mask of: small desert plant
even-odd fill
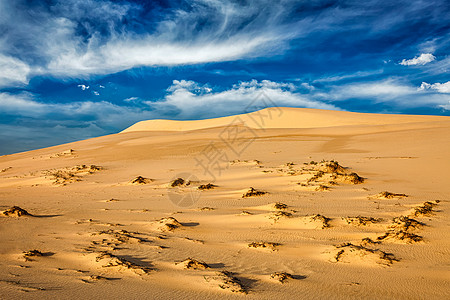
[[[438,204],[434,203],[427,201],[428,202],[424,202],[424,204],[420,206],[414,208],[414,214],[416,217],[423,216],[428,216],[432,214],[433,212],[433,207],[437,205]]]
[[[274,208],[278,210],[283,210],[288,208],[288,205],[285,204],[280,202],[276,202],[274,205]]]
[[[407,197],[407,195],[406,194],[398,193],[392,193],[387,191],[383,191],[377,195],[379,199],[380,198],[390,199],[394,198]]]
[[[267,194],[267,192],[257,190],[252,187],[241,197],[244,198],[256,196],[261,196]]]
[[[182,178],[178,178],[174,180],[171,184],[172,187],[175,187],[183,185],[185,182],[186,181]]]
[[[271,242],[253,242],[247,245],[249,246],[247,247],[252,248],[266,248],[271,250],[274,251],[277,249],[275,248],[279,246],[282,244]]]
[[[203,185],[201,185],[197,188],[200,190],[208,190],[213,189],[218,186],[210,183],[207,184]]]
[[[312,221],[318,221],[322,223],[322,229],[329,228],[330,226],[329,222],[331,221],[331,218],[329,218],[319,214],[317,214],[310,217]]]
[[[282,283],[283,283],[289,279],[294,279],[294,276],[288,273],[284,272],[275,272],[270,275],[271,278],[276,280]]]
[[[142,176],[139,176],[134,179],[133,179],[131,183],[134,184],[148,184],[151,180]]]
[[[211,267],[209,265],[201,261],[191,258],[187,258],[187,259],[181,262],[175,264],[182,264],[185,269],[192,269],[196,270],[203,269],[201,270],[208,269]]]
[[[364,182],[364,178],[359,176],[357,173],[353,172],[347,175],[346,174],[346,179],[353,184],[359,184]]]
[[[14,206],[2,212],[3,215],[8,216],[15,216],[19,217],[24,216],[33,216],[25,210],[17,206]]]
[[[355,217],[348,217],[343,219],[349,224],[351,224],[359,226],[365,226],[369,224],[376,223],[378,223],[383,220],[379,218],[367,217],[362,216],[359,216]]]

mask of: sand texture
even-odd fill
[[[308,109],[272,108],[248,114],[217,119],[185,122],[158,120],[140,122],[120,133],[59,146],[0,157],[0,299],[450,299],[450,117],[365,114]]]

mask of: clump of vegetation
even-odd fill
[[[176,264],[178,265],[179,264],[183,265],[183,268],[186,269],[201,270],[208,269],[211,267],[205,263],[192,258],[188,258],[183,261]]]
[[[340,165],[337,161],[331,160],[330,162],[326,163],[325,168],[326,166],[326,172],[331,173],[342,173],[346,172],[345,168]]]
[[[270,275],[270,278],[274,279],[282,283],[284,283],[289,279],[294,279],[294,276],[288,273],[284,272],[275,272]]]
[[[357,173],[353,172],[345,176],[345,180],[353,184],[360,184],[364,182],[364,178],[359,176]]]
[[[423,205],[419,206],[414,208],[414,216],[418,217],[423,216],[429,216],[433,214],[433,208],[438,204],[428,201],[426,202],[424,202]]]
[[[26,210],[21,208],[17,206],[14,206],[2,212],[2,214],[6,216],[13,217],[32,216],[32,214],[28,213]]]
[[[413,233],[402,230],[393,230],[386,232],[384,235],[377,238],[378,240],[382,240],[390,238],[406,242],[408,243],[419,242],[423,240],[423,237]]]
[[[96,261],[98,262],[102,260],[106,260],[108,261],[107,265],[104,265],[104,267],[123,267],[123,268],[131,270],[138,274],[146,274],[151,273],[152,269],[148,267],[139,265],[121,257],[119,257],[106,251],[103,251],[99,253],[100,254],[96,257]]]
[[[83,164],[69,168],[54,170],[44,171],[44,176],[50,176],[54,180],[54,184],[63,185],[79,181],[81,181],[81,176],[84,173],[92,174],[98,171],[103,170],[103,168],[99,166],[93,165],[88,166]]]
[[[98,275],[91,275],[89,278],[90,280],[95,281],[105,280],[109,280],[108,278]],[[87,282],[84,280],[83,280],[83,281]]]
[[[282,218],[290,218],[292,217],[292,213],[284,211],[278,211],[276,212],[272,212],[272,214],[268,217],[273,220],[276,222]]]
[[[253,242],[247,245],[249,246],[247,247],[252,248],[262,248],[269,249],[273,251],[275,251],[277,247],[281,245],[282,244],[271,242]]]
[[[220,271],[222,272],[218,272],[213,276],[205,276],[204,279],[209,283],[217,285],[220,288],[235,293],[241,293],[246,294],[248,293],[247,289],[238,278],[234,277],[232,272],[226,271]]]
[[[174,217],[167,217],[160,219],[158,222],[160,225],[159,229],[163,231],[173,231],[178,228],[182,226],[182,224],[177,221]]]
[[[133,184],[147,184],[151,182],[152,180],[148,178],[146,178],[142,176],[138,176],[130,182]]]
[[[53,172],[48,173],[53,179],[54,180],[54,184],[64,185],[78,181],[81,181],[81,178],[74,173],[69,171],[62,170],[58,170]]]
[[[321,229],[329,228],[330,226],[329,222],[331,221],[331,218],[329,218],[319,214],[317,214],[310,217],[312,221],[320,222],[322,225]]]
[[[83,164],[83,165],[76,166],[72,169],[75,171],[86,171],[90,173],[94,173],[94,172],[102,170],[103,168],[99,166],[93,165],[88,166]]]
[[[365,226],[369,224],[378,223],[382,221],[382,219],[380,218],[366,217],[362,216],[359,216],[355,217],[348,217],[343,219],[349,224],[355,225],[358,226]]]
[[[378,249],[374,249],[368,248],[362,245],[355,245],[351,243],[345,243],[340,245],[336,246],[336,248],[340,249],[334,257],[336,262],[342,261],[343,256],[347,251],[350,253],[360,253],[361,256],[365,256],[369,254],[374,255],[378,258],[380,262],[384,264],[389,265],[396,261],[400,261],[391,253],[388,253]]]
[[[320,178],[325,174],[323,171],[318,171],[315,175],[307,180],[307,184],[308,183],[316,181]]]
[[[207,184],[203,185],[201,185],[197,188],[200,190],[208,190],[213,189],[218,186],[210,183]]]
[[[393,223],[389,226],[389,230],[383,235],[378,237],[377,240],[393,239],[403,241],[408,243],[419,242],[424,239],[420,236],[410,231],[416,229],[425,225],[425,224],[418,221],[405,216],[401,216],[393,219]]]
[[[330,187],[329,187],[325,185],[320,185],[314,190],[319,191],[323,191],[330,190]]]
[[[387,199],[398,198],[409,197],[405,194],[399,193],[392,193],[387,191],[383,191],[377,195],[378,198]]]
[[[278,210],[284,210],[288,208],[288,205],[285,204],[280,202],[276,202],[273,207]]]
[[[419,228],[423,226],[425,226],[425,224],[414,219],[410,218],[406,216],[399,216],[401,217],[397,217],[393,218],[393,223],[389,226],[391,230],[392,229],[402,230],[406,231]]]
[[[7,171],[11,169],[12,169],[12,167],[9,167],[5,168],[1,170],[0,169],[0,173],[6,172]]]
[[[363,246],[368,245],[372,245],[378,244],[382,243],[379,241],[375,241],[370,238],[366,237],[361,240],[361,245]]]
[[[336,262],[340,261],[342,255],[344,254],[345,250],[339,250],[336,254],[334,258]]]
[[[252,215],[252,213],[248,211],[242,211],[241,215]]]
[[[185,182],[186,181],[182,178],[179,178],[175,179],[173,182],[172,180],[171,186],[174,187],[180,186],[184,184]]]
[[[199,209],[201,210],[199,211],[210,211],[215,210],[215,208],[209,207],[203,207]]]
[[[263,191],[261,191],[257,190],[252,187],[250,187],[249,191],[248,191],[241,197],[244,198],[257,196],[261,196],[267,194],[267,192]]]
[[[116,244],[119,243],[142,243],[147,242],[147,240],[143,238],[138,237],[135,232],[130,232],[126,230],[116,230],[111,229],[107,230],[103,230],[93,234],[94,235],[108,235],[112,236],[115,240]]]
[[[26,261],[32,261],[31,257],[41,257],[45,255],[41,251],[34,249],[34,250],[24,251],[23,253],[23,257],[24,257]]]

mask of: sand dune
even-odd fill
[[[366,125],[378,125],[401,124],[431,122],[448,121],[448,117],[430,116],[398,115],[386,115],[323,110],[302,108],[267,108],[263,110],[240,115],[213,119],[190,121],[154,120],[144,121],[137,123],[123,131],[123,133],[137,131],[185,131],[234,125],[243,125],[248,127],[257,129],[294,128],[311,128],[332,127]]]
[[[100,297],[108,299],[275,299],[450,299],[450,191],[450,161],[450,117],[365,114],[307,109],[272,108],[250,114],[200,121],[178,121],[154,120],[137,123],[121,133],[49,148],[0,157],[0,298],[11,299],[88,299]]]

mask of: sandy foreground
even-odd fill
[[[157,120],[138,123],[121,133],[39,150],[0,157],[0,299],[215,299],[450,299],[450,117],[362,114],[308,109],[272,108],[250,114],[217,119],[185,122]]]

